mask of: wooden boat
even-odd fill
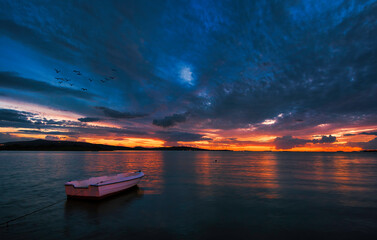
[[[115,194],[132,187],[138,184],[144,175],[144,173],[140,170],[136,172],[125,173],[109,176],[93,177],[85,180],[71,181],[65,183],[65,188],[66,194],[68,198],[99,199]]]

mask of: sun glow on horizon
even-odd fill
[[[92,138],[86,137],[88,138],[81,138],[80,140],[91,143],[98,144],[112,145],[116,146],[133,147],[139,147],[137,146],[144,147],[161,147],[163,146],[165,142],[161,140],[156,139],[142,138],[134,138],[130,137],[119,139],[96,138]]]

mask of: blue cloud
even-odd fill
[[[311,127],[328,122],[342,122],[349,124],[376,124],[377,106],[376,82],[377,68],[377,30],[377,1],[245,1],[194,1],[130,1],[88,2],[66,1],[44,4],[34,1],[19,3],[15,1],[1,1],[0,6],[1,62],[0,95],[17,100],[26,101],[90,116],[95,119],[105,116],[111,119],[127,119],[142,125],[149,124],[152,130],[154,120],[160,120],[179,112],[189,112],[193,121],[186,122],[184,126],[197,126],[199,122],[202,129],[211,128],[231,129],[257,124],[283,113],[285,117],[268,127],[274,132],[288,127],[292,130]],[[59,84],[54,77],[71,80]],[[54,68],[60,69],[62,73],[55,73]],[[79,76],[73,70],[81,71]],[[294,120],[304,118],[300,123]]]

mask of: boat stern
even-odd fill
[[[65,184],[65,188],[66,194],[68,198],[96,198],[100,197],[99,191],[98,187],[90,185],[91,186],[85,187],[75,187],[74,185],[70,184]]]

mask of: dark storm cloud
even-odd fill
[[[126,119],[139,118],[147,116],[149,114],[140,113],[122,112],[110,108],[104,107],[95,107],[95,108],[103,111],[104,115],[111,118],[120,119]]]
[[[315,6],[310,3],[275,2],[270,5],[262,0],[258,9],[263,15],[259,17],[260,25],[239,24],[234,30],[241,32],[251,30],[243,36],[249,37],[249,42],[243,37],[234,32],[226,32],[227,36],[235,36],[238,42],[225,48],[225,42],[213,44],[224,59],[228,62],[226,67],[232,66],[233,70],[239,66],[239,76],[226,75],[231,81],[225,79],[214,88],[216,94],[210,94],[199,100],[196,109],[212,119],[220,117],[223,122],[231,118],[230,124],[239,123],[253,123],[262,121],[267,118],[272,118],[281,113],[301,114],[310,109],[316,113],[331,113],[340,115],[360,113],[369,114],[376,112],[376,84],[374,80],[376,57],[376,47],[373,43],[377,38],[375,21],[377,16],[372,12],[376,10],[376,5],[370,6],[361,11],[339,4],[339,9],[335,10],[333,5],[327,6],[323,3],[318,3],[319,9],[314,10]],[[236,9],[239,16],[247,19],[247,14],[258,16],[257,5],[244,10]],[[330,13],[324,20],[322,13],[349,12],[343,18]],[[236,54],[242,49],[246,51],[244,55]],[[317,119],[320,123],[324,119]],[[235,57],[229,56],[231,52]],[[216,120],[217,126],[221,126]]]
[[[376,135],[377,137],[377,132],[363,132],[359,134],[366,135]]]
[[[70,123],[69,121],[63,120],[58,120],[42,118],[37,117],[33,120],[36,122],[40,124],[47,125],[65,125]]]
[[[88,94],[72,89],[60,88],[28,78],[2,73],[0,87],[50,96],[57,94],[90,100],[91,94],[99,96],[100,101],[84,104],[65,97],[54,105],[97,118],[94,106],[104,106],[98,108],[106,117],[152,123],[162,127],[170,127],[183,122],[188,126],[196,126],[229,129],[243,127],[253,124],[263,131],[273,132],[306,130],[325,123],[359,126],[365,123],[376,124],[377,104],[377,44],[377,5],[375,1],[355,1],[351,4],[347,1],[262,1],[129,1],[91,2],[65,1],[43,4],[33,2],[1,1],[0,6],[0,35],[33,50],[33,60],[46,57],[68,69],[73,65],[85,70],[95,79]],[[274,124],[265,126],[259,124],[265,120],[276,118],[281,112],[285,115]],[[190,122],[172,113],[190,111]],[[16,56],[23,55],[23,49],[14,49]],[[99,80],[111,76],[116,78],[103,83]],[[302,143],[292,138],[287,138],[293,145]],[[39,103],[49,105],[42,96]],[[16,94],[1,93],[19,99]],[[130,112],[122,112],[114,109],[126,109]],[[3,54],[2,63],[9,59]],[[318,143],[332,139],[320,139]],[[154,113],[149,116],[140,112]],[[21,61],[17,66],[27,65]]]
[[[225,139],[215,140],[211,141],[216,144],[233,144],[239,146],[270,146],[270,144],[265,142],[255,141],[236,140],[238,139],[236,138],[227,138]],[[208,139],[204,139],[202,140],[206,140]],[[210,138],[209,140],[211,140]]]
[[[77,135],[79,133],[74,132],[60,131],[48,131],[32,130],[18,130],[18,133],[31,134],[38,134],[55,135],[65,135],[69,136],[73,135]]]
[[[0,88],[14,89],[22,91],[28,91],[32,92],[41,93],[45,95],[54,96],[58,95],[69,96],[86,99],[93,97],[93,94],[87,93],[83,93],[82,91],[76,90],[70,88],[62,87],[58,87],[45,82],[35,80],[18,76],[16,73],[10,72],[0,72]]]
[[[377,132],[360,132],[362,133],[352,134],[344,134],[344,136],[349,136],[364,135],[376,135],[377,137]]]
[[[78,121],[83,122],[97,122],[101,120],[100,118],[89,117],[85,117],[83,118],[79,118]]]
[[[310,142],[312,141],[303,139],[295,138],[291,137],[293,136],[284,136],[282,137],[277,137],[273,142],[277,150],[278,149],[290,149],[296,147],[301,147]]]
[[[123,135],[130,136],[149,136],[149,133],[144,131],[140,131],[133,129],[126,129],[112,128],[114,129],[109,129],[108,132],[114,133],[119,136],[125,136]]]
[[[86,126],[82,123],[73,121],[61,120],[47,119],[31,112],[21,111],[10,109],[0,109],[0,127],[4,127],[27,128],[43,128],[52,129],[72,127]],[[30,130],[21,130],[26,132]]]
[[[277,150],[278,149],[291,149],[295,147],[300,147],[304,146],[308,143],[319,144],[333,143],[336,142],[336,137],[331,135],[327,136],[323,136],[319,139],[305,140],[307,139],[294,138],[291,136],[289,136],[277,137],[273,142]]]
[[[313,139],[312,141],[314,144],[319,143],[319,144],[324,143],[332,143],[336,142],[336,137],[331,135],[327,136],[322,136],[322,138],[320,139]]]
[[[73,97],[69,94],[65,95],[60,94],[58,95],[53,94],[49,95],[42,93],[35,93],[27,91],[7,89],[2,89],[0,85],[0,93],[5,91],[7,95],[6,98],[2,98],[0,101],[4,100],[5,102],[9,99],[14,99],[18,101],[21,106],[23,103],[27,103],[34,104],[54,109],[73,112],[73,113],[77,113],[80,115],[94,115],[98,113],[94,110],[92,106],[92,98],[85,98]]]
[[[33,113],[28,112],[24,111],[20,111],[11,109],[0,109],[0,127],[4,127],[27,128],[39,128],[48,126],[50,128],[55,126],[53,125],[59,125],[57,126],[62,127],[70,123],[67,121],[54,121],[56,120],[42,118]]]
[[[182,114],[174,114],[170,116],[167,116],[162,119],[155,119],[153,120],[153,124],[157,126],[163,127],[165,128],[174,126],[179,123],[185,122],[187,119],[187,117],[188,113],[184,113]]]
[[[186,132],[172,131],[156,131],[155,134],[157,136],[163,140],[170,142],[176,142],[180,141],[185,142],[197,141],[204,140],[203,136],[204,135],[199,134]],[[209,139],[205,138],[205,140],[212,140],[210,139]]]
[[[352,142],[348,143],[349,146],[354,147],[359,147],[366,150],[377,150],[377,137],[367,142]]]
[[[101,137],[114,135],[117,136],[130,137],[134,136],[139,137],[149,137],[154,134],[151,132],[139,131],[135,128],[131,129],[117,128],[103,127],[87,125],[85,123],[65,122],[61,124],[44,124],[45,121],[42,121],[43,124],[32,124],[20,126],[27,128],[36,128],[39,130],[33,129],[22,129],[11,133],[18,133],[34,135],[36,134],[41,135],[60,135],[72,137],[84,136]]]
[[[34,116],[34,114],[28,112],[20,111],[9,109],[0,109],[0,121],[12,122],[21,123],[30,123],[32,122],[28,119]]]
[[[23,128],[31,128],[38,127],[32,122],[27,122],[11,121],[0,121],[0,127],[6,127]]]

